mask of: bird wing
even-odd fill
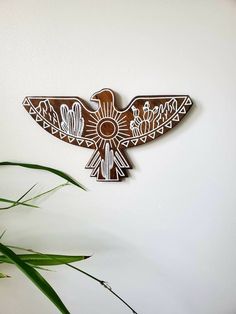
[[[125,148],[140,145],[153,140],[167,132],[177,125],[183,118],[192,106],[192,101],[190,97],[186,95],[176,96],[138,96],[134,98],[123,112],[125,114],[127,123],[129,130],[128,134],[120,141],[119,146]]]
[[[26,97],[23,102],[25,108],[36,122],[48,132],[58,138],[68,143],[89,148],[97,148],[96,143],[91,139],[84,136],[85,132],[85,126],[89,117],[94,111],[89,110],[79,97]]]

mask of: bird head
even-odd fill
[[[114,103],[114,94],[112,90],[108,89],[103,89],[99,91],[95,93],[94,93],[90,99],[92,101],[99,103],[107,102],[112,103]]]

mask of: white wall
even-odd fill
[[[93,254],[92,258],[77,265],[98,277],[106,280],[141,314],[232,314],[236,312],[235,239],[235,158],[236,68],[235,64],[236,48],[236,0],[198,0],[96,1],[16,0],[8,1],[0,0],[0,80],[1,102],[0,126],[1,160],[12,160],[43,164],[61,169],[74,176],[88,188],[87,193],[70,186],[41,201],[41,209],[18,208],[0,214],[0,231],[7,229],[4,242],[43,251],[68,254]],[[106,184],[97,182],[84,167],[91,155],[91,150],[69,145],[51,136],[38,126],[22,107],[22,101],[25,95],[77,95],[88,100],[92,93],[104,87],[109,87],[120,94],[124,108],[133,96],[141,94],[189,94],[195,102],[194,109],[180,126],[156,142],[129,150],[128,153],[135,166],[130,172],[130,177],[121,183]],[[45,277],[53,285],[73,314],[130,313],[126,308],[95,282],[65,267],[57,267],[57,272],[46,273]],[[12,279],[0,281],[1,314],[27,314],[58,313],[57,309],[14,267],[1,266],[1,271],[12,275]],[[0,197],[16,198],[34,183],[38,183],[35,193],[60,184],[61,180],[45,173],[15,168],[5,168],[1,170]]]

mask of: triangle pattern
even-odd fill
[[[145,136],[139,139],[144,143],[146,142],[147,138],[147,136]]]
[[[54,134],[58,132],[58,130],[52,127],[51,130],[52,134]]]
[[[135,145],[137,144],[138,140],[139,139],[135,139],[130,141]]]
[[[93,142],[87,141],[86,140],[87,147],[91,147],[89,146],[93,145]]]
[[[65,138],[66,136],[64,133],[60,132],[59,135],[61,139]]]
[[[178,121],[176,122],[180,121],[178,113],[172,120],[174,121]]]
[[[75,139],[74,137],[68,136],[68,139],[71,144]]]
[[[186,114],[186,110],[184,106],[183,106],[179,112],[179,113],[184,114]]]
[[[152,138],[153,140],[155,137],[155,132],[152,133],[148,135],[148,136]]]
[[[190,98],[188,98],[185,104],[186,105],[192,105],[192,102],[191,102]]]
[[[159,134],[163,134],[164,132],[164,128],[162,127],[155,132],[158,132]]]
[[[79,139],[81,140],[77,139],[77,143],[80,145],[85,141],[81,139]]]
[[[32,107],[31,107],[29,111],[29,112],[31,115],[36,114],[36,113]]]
[[[47,124],[44,120],[43,123],[43,128],[45,129],[49,127],[51,125]]]
[[[30,106],[30,104],[27,99],[26,99],[24,103],[24,106]]]
[[[42,120],[42,119],[38,114],[36,117],[36,122],[41,122]]]
[[[122,145],[126,147],[128,147],[129,141],[124,141],[126,142],[122,142]]]
[[[166,125],[165,123],[165,127],[170,128],[172,128],[172,121],[169,121]]]

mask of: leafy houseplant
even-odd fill
[[[49,254],[45,254],[28,249],[4,244],[1,242],[5,232],[4,230],[0,236],[0,251],[3,255],[0,255],[0,264],[4,263],[13,264],[21,270],[45,295],[58,309],[63,314],[71,314],[56,292],[38,271],[39,270],[48,270],[43,267],[48,266],[64,265],[78,271],[98,282],[112,293],[116,297],[130,309],[134,313],[138,314],[134,309],[117,294],[112,289],[104,280],[101,280],[86,272],[70,264],[70,263],[79,261],[87,258],[90,256],[73,256]],[[25,198],[29,192],[33,189],[35,185],[33,186],[20,197],[16,201],[4,198],[0,198],[0,202],[7,204],[9,206],[0,207],[0,211],[9,209],[18,206],[26,206],[35,208],[39,207],[33,203],[36,199],[54,191],[59,188],[71,184],[84,190],[84,187],[70,176],[60,170],[35,164],[8,162],[0,162],[0,166],[17,166],[45,171],[52,173],[66,180],[66,182],[59,185],[54,188],[30,198],[26,199]],[[13,250],[15,249],[22,250],[27,252],[27,254],[16,254]],[[9,278],[10,276],[0,271],[0,279]]]

